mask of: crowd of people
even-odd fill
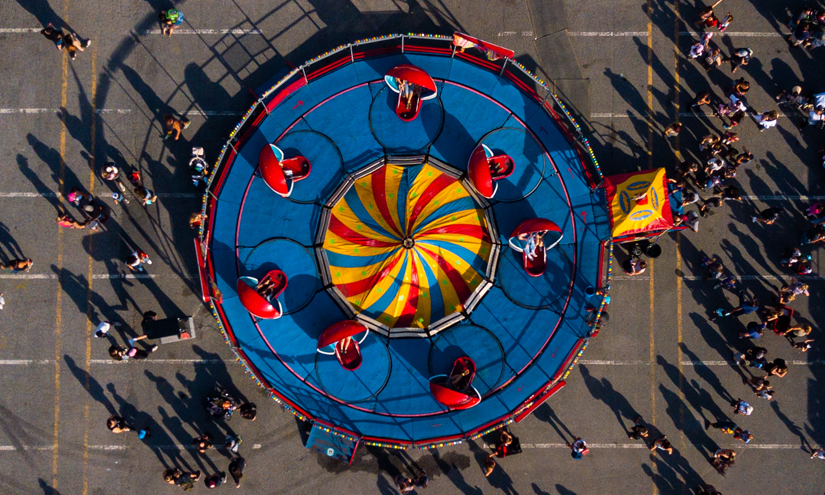
[[[779,264],[788,271],[788,282],[781,285],[771,301],[760,301],[742,286],[737,274],[727,271],[719,257],[704,255],[699,264],[707,271],[704,280],[713,282],[713,288],[732,292],[739,300],[733,308],[712,307],[708,319],[715,321],[725,318],[757,317],[732,339],[733,346],[744,349],[731,357],[741,371],[744,383],[758,399],[772,400],[775,396],[774,383],[790,372],[786,360],[780,356],[769,361],[766,348],[758,345],[756,340],[771,332],[786,339],[793,351],[808,352],[815,343],[812,325],[797,322],[800,312],[791,307],[793,300],[810,295],[809,287],[800,277],[810,276],[813,271],[811,250],[825,239],[825,205],[814,202],[802,211],[810,224]],[[711,115],[721,122],[722,132],[711,131],[699,140],[698,161],[684,160],[669,176],[668,190],[681,201],[674,211],[674,224],[686,226],[698,233],[700,218],[706,217],[729,201],[742,201],[740,187],[733,182],[739,169],[754,160],[754,154],[742,145],[737,130],[749,115],[761,133],[776,126],[780,113],[778,109],[756,112],[749,107],[745,97],[753,85],[744,77],[738,77],[724,91],[725,98],[720,98],[709,89],[699,92],[690,104],[690,111],[697,115],[707,106]],[[689,48],[686,58],[699,62],[708,73],[729,64],[731,74],[749,63],[755,55],[750,48],[736,49],[728,58],[711,42],[715,34],[722,36],[735,17],[729,12],[720,18],[714,11],[721,1],[701,10],[695,24],[700,31],[699,40]],[[825,95],[806,95],[800,85],[775,95],[778,108],[784,108],[793,123],[795,113],[799,116],[797,126],[800,130],[810,125],[825,127]],[[825,44],[825,11],[805,8],[788,23],[792,32],[787,39],[791,47],[816,48]],[[706,421],[706,429],[714,428],[747,444],[755,438],[752,433],[729,418]],[[722,476],[735,464],[736,454],[734,449],[718,448],[709,461]],[[772,206],[752,213],[751,221],[769,228],[785,213],[784,207]],[[635,276],[644,273],[647,265],[642,258],[642,249],[636,249],[623,267],[626,275]],[[733,416],[751,416],[756,408],[745,400],[738,399],[731,404]],[[685,126],[680,122],[675,122],[662,129],[665,139],[678,136]],[[638,417],[629,438],[647,438],[647,430]],[[811,453],[811,458],[825,458],[825,450],[817,449]],[[706,493],[719,493],[711,487]],[[825,147],[821,153],[825,165]],[[687,211],[690,204],[697,210]]]

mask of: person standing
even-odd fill
[[[400,474],[394,478],[395,485],[401,494],[408,493],[414,490],[415,488],[413,480],[407,478]]]
[[[223,484],[226,483],[227,478],[225,472],[221,472],[212,475],[205,478],[205,484],[208,489],[214,489]]]
[[[185,473],[177,468],[172,468],[164,471],[163,476],[164,481],[169,484],[179,486],[185,491],[191,491],[194,487],[194,483],[201,479],[201,471],[197,471],[189,473]]]
[[[159,19],[161,26],[162,34],[164,35],[171,36],[174,31],[181,26],[184,20],[184,17],[182,12],[176,9],[170,9],[163,11],[159,14]]]
[[[246,467],[247,463],[244,458],[240,457],[236,457],[231,461],[229,465],[228,470],[234,481],[236,486],[236,488],[240,488],[241,482],[243,475],[243,469]]]
[[[235,453],[239,453],[239,448],[243,440],[241,436],[233,433],[229,433],[226,437],[224,447],[230,452]]]
[[[199,453],[204,454],[209,449],[213,447],[212,438],[210,434],[206,433],[192,440]]]
[[[580,437],[575,437],[573,443],[568,443],[567,445],[571,450],[571,455],[575,460],[579,460],[585,455],[589,453],[589,449],[586,444],[585,440]]]
[[[424,489],[428,488],[429,479],[426,471],[422,470],[418,477],[414,481],[415,487]]]

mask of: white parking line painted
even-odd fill
[[[779,450],[792,450],[799,449],[801,445],[795,444],[756,444],[752,443],[745,445],[739,443],[727,445],[727,448],[744,449]],[[643,443],[592,443],[588,442],[587,446],[592,449],[647,449],[648,447]],[[532,449],[569,449],[566,443],[521,443],[521,448]],[[487,448],[494,449],[492,445],[483,444],[483,448]]]
[[[591,119],[623,118],[648,118],[644,112],[632,113],[619,113],[598,112],[589,114]],[[697,118],[701,116],[709,118],[716,116],[712,113],[703,113],[681,112],[677,115],[682,118]],[[782,118],[787,117],[787,115],[779,113],[778,117]]]
[[[244,29],[240,28],[222,29],[211,29],[207,28],[195,29],[180,28],[174,31],[174,35],[213,35],[218,34],[223,35],[227,34],[246,35],[263,35],[264,33],[259,29]],[[39,33],[43,28],[35,27],[37,28],[0,28],[0,34],[24,34]],[[161,35],[161,29],[151,29],[147,30],[135,31],[136,34],[143,35]]]
[[[51,192],[0,192],[0,199],[21,198],[49,198],[62,197],[59,193]],[[193,193],[183,193],[177,192],[175,193],[159,192],[156,195],[160,198],[201,198],[203,194]]]
[[[650,361],[634,360],[625,361],[613,360],[579,360],[577,364],[600,366],[650,366]],[[696,361],[686,361],[680,362],[684,366],[727,366],[734,365],[733,361],[718,360]],[[825,363],[823,360],[806,361],[802,360],[786,360],[786,363],[797,366],[821,365]]]
[[[62,109],[54,108],[0,108],[0,115],[34,115],[48,113],[58,113]],[[223,111],[215,110],[189,110],[184,112],[184,116],[243,116],[246,112],[227,110]],[[133,109],[123,108],[100,108],[95,110],[95,114],[107,114],[128,115],[132,113]]]
[[[598,32],[578,32],[572,31],[567,34],[572,37],[648,37],[648,31],[637,31],[615,32],[610,31]],[[760,38],[772,38],[786,36],[778,32],[747,32],[727,31],[721,36]],[[691,31],[683,31],[678,33],[681,36],[701,37],[701,34]]]
[[[649,361],[628,361],[606,360],[579,360],[578,364],[595,365],[625,366],[647,366],[650,364]]]
[[[634,32],[568,32],[568,35],[572,37],[647,37],[648,33],[645,31]]]
[[[177,274],[93,274],[91,279],[96,280],[119,279],[152,279],[163,278],[194,279],[193,275],[187,275],[183,277]],[[57,279],[57,274],[33,274],[24,273],[20,274],[0,274],[0,279],[25,280],[53,280]]]
[[[231,363],[238,362],[234,359],[149,359],[141,362],[147,364],[169,365],[190,364],[208,364]],[[0,361],[0,365],[15,366],[42,365],[53,364],[55,360],[45,359],[5,359]],[[91,359],[88,363],[98,365],[124,365],[133,362],[129,360],[123,361],[117,361],[110,359]]]
[[[233,359],[154,359],[150,358],[141,362],[148,364],[170,364],[174,365],[183,364],[211,364],[237,362]],[[133,361],[128,360],[124,361],[116,361],[112,359],[91,359],[89,364],[106,365],[121,365],[128,364]]]
[[[13,365],[17,366],[22,365],[47,364],[53,363],[55,361],[46,359],[41,360],[27,359],[10,359],[6,360],[0,360],[0,365]]]
[[[263,35],[264,33],[259,29],[244,29],[240,28],[226,29],[207,29],[209,28],[193,29],[179,28],[174,31],[174,35],[223,35],[227,34],[244,35]],[[136,34],[143,35],[160,35],[161,31],[158,29],[153,29],[147,30],[136,31]]]
[[[55,449],[53,445],[34,446],[22,445],[24,446],[6,445],[0,445],[0,452],[31,451],[50,451]],[[121,445],[89,445],[88,448],[92,450],[107,451],[121,451],[139,448],[145,448],[144,445],[137,446]],[[154,445],[149,444],[149,448],[161,450],[195,450],[198,448],[193,444],[176,444]],[[252,449],[256,450],[261,448],[261,444],[253,444]]]

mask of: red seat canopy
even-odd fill
[[[306,158],[299,156],[287,159],[283,159],[283,154],[278,148],[271,144],[267,144],[262,149],[259,156],[259,166],[262,177],[267,185],[275,192],[282,196],[287,197],[291,194],[292,187],[292,183],[305,178],[310,174],[310,163]],[[285,168],[293,174],[289,178],[284,172]],[[280,161],[278,155],[282,156]]]
[[[412,83],[434,92],[438,91],[437,90],[435,83],[431,77],[422,69],[413,65],[407,64],[402,64],[390,69],[386,75]]]
[[[526,220],[517,226],[511,235],[509,241],[510,246],[523,254],[523,266],[528,275],[535,277],[541,276],[546,271],[546,251],[550,249],[560,242],[562,235],[560,227],[553,222],[549,220],[541,218],[535,218]],[[518,236],[527,234],[542,232],[558,234],[558,238],[548,245],[548,240],[544,240],[544,246],[536,248],[534,255],[531,259],[518,243]]]
[[[468,168],[469,177],[473,185],[484,198],[492,199],[495,194],[496,188],[493,181],[505,178],[512,174],[514,170],[514,163],[511,157],[507,155],[499,155],[493,156],[492,151],[481,143],[473,151],[470,158]]]
[[[477,405],[481,400],[476,393],[475,389],[471,389],[472,395],[466,393],[453,390],[444,385],[431,380],[429,384],[431,392],[438,402],[452,409],[466,409]]]
[[[237,290],[240,301],[246,310],[257,317],[265,319],[275,319],[281,317],[281,311],[259,294],[254,286],[251,286],[247,280],[252,281],[256,279],[249,277],[240,277],[237,282]]]
[[[321,349],[335,343],[334,354],[343,368],[352,371],[358,368],[362,362],[362,357],[359,344],[353,337],[358,334],[368,331],[368,328],[359,322],[354,320],[343,320],[330,326],[319,336],[316,348]]]

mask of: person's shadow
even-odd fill
[[[510,494],[519,495],[513,486],[512,478],[505,472],[504,467],[500,462],[497,462],[498,465],[487,478],[491,486],[500,490],[506,494]],[[467,443],[474,455],[477,461],[483,467],[489,453],[472,440],[468,440]]]
[[[546,402],[534,412],[534,417],[551,425],[566,444],[576,437],[559,418],[550,406]],[[570,440],[566,439],[569,435]]]

